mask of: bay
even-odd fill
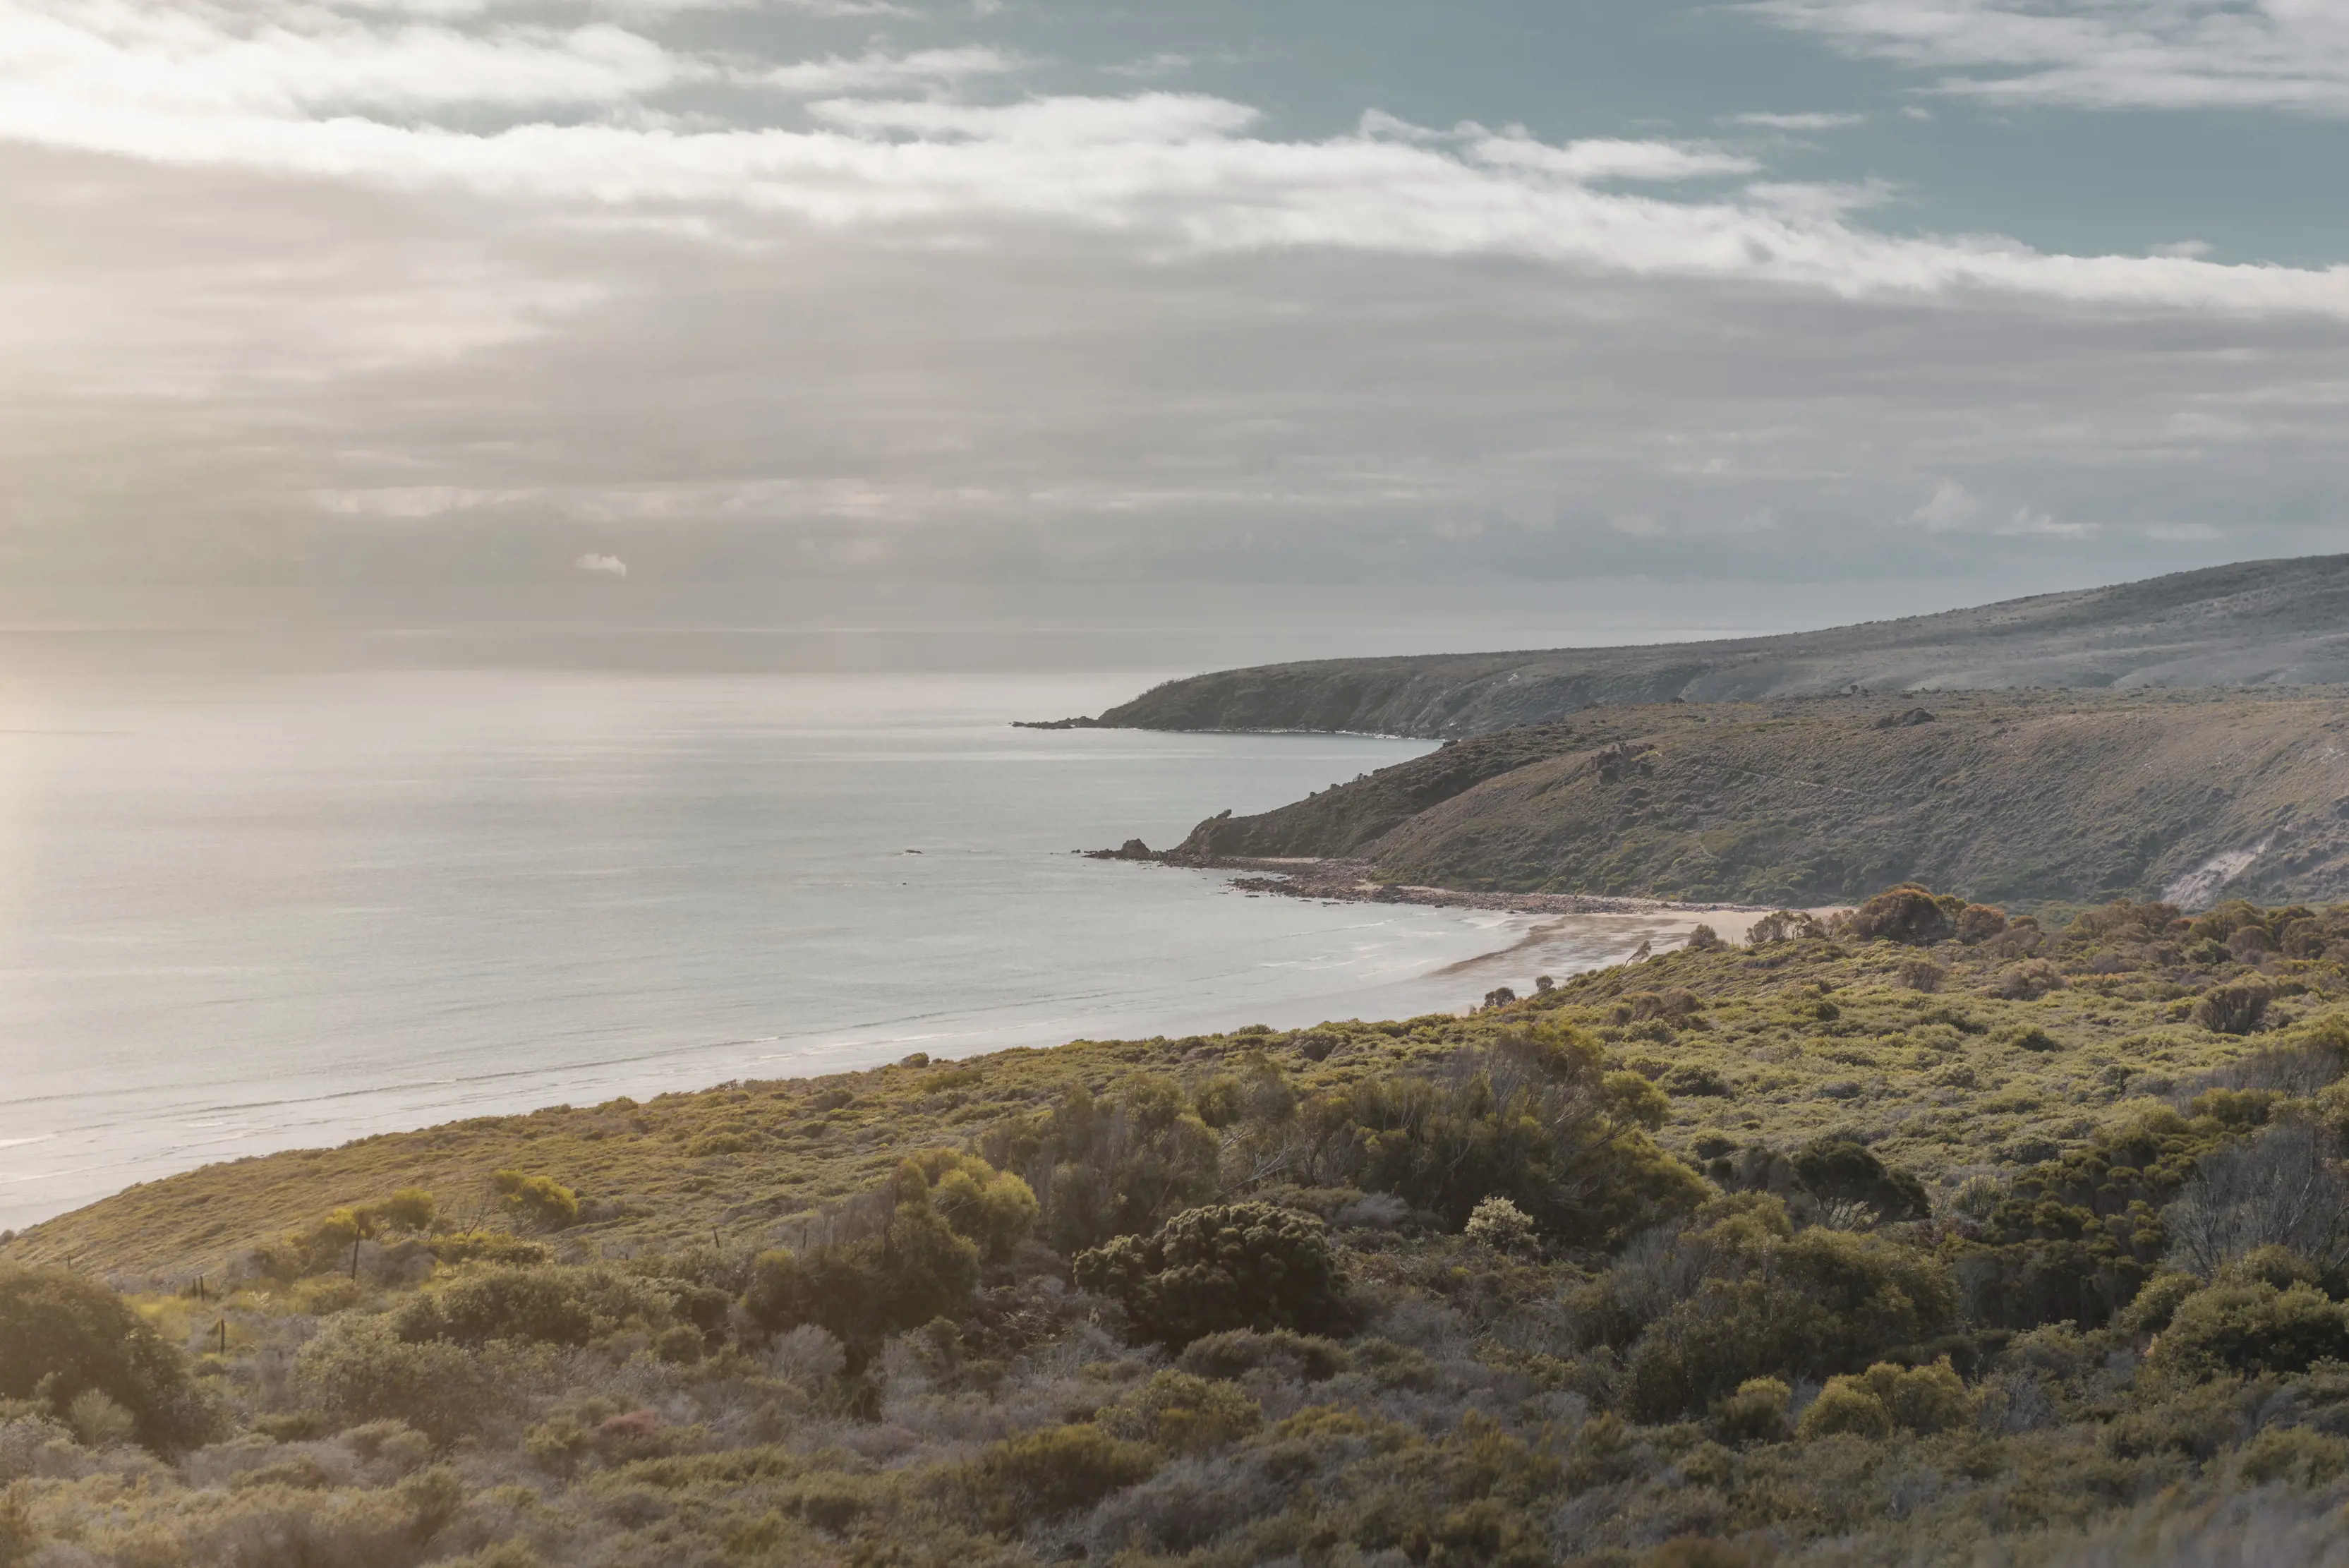
[[[1011,729],[1010,720],[1096,711],[1149,683],[1133,674],[713,675],[449,669],[18,680],[0,685],[0,1227],[21,1227],[124,1186],[209,1161],[471,1116],[869,1065],[920,1050],[939,1057],[1084,1037],[1143,1037],[1460,1009],[1491,987],[1618,958],[1640,935],[1623,921],[1544,922],[1498,913],[1247,897],[1217,874],[1085,859],[1070,852],[1141,836],[1162,846],[1217,809],[1257,811],[1423,752],[1425,743],[1365,737],[1201,735]]]

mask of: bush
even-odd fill
[[[1177,1360],[1181,1369],[1206,1378],[1237,1379],[1259,1368],[1271,1368],[1285,1381],[1322,1382],[1351,1367],[1352,1353],[1333,1339],[1278,1330],[1264,1333],[1243,1329],[1205,1335],[1190,1343]]]
[[[2246,1035],[2257,1030],[2273,999],[2273,989],[2264,979],[2248,978],[2212,987],[2195,1002],[2190,1015],[2194,1023],[2209,1032],[2231,1035]]]
[[[1732,1220],[1709,1232],[1716,1269],[1649,1326],[1634,1345],[1628,1361],[1627,1407],[1643,1419],[1664,1420],[1710,1407],[1752,1378],[1825,1376],[1865,1367],[1886,1352],[1944,1333],[1956,1317],[1955,1288],[1946,1268],[1930,1256],[1878,1237],[1815,1229],[1784,1241],[1757,1231],[1737,1236]]]
[[[1121,1300],[1137,1329],[1177,1349],[1206,1334],[1234,1329],[1288,1329],[1309,1334],[1341,1327],[1348,1314],[1343,1278],[1319,1220],[1259,1202],[1197,1208],[1177,1216],[1150,1238],[1121,1237],[1074,1260],[1074,1275],[1081,1287]]]
[[[212,1412],[191,1384],[182,1357],[115,1292],[68,1270],[0,1264],[0,1399],[42,1400],[60,1417],[86,1393],[98,1392],[126,1414],[139,1440],[156,1449],[172,1449],[200,1440],[212,1424]]]
[[[979,1157],[948,1150],[925,1150],[911,1160],[928,1183],[927,1203],[954,1233],[974,1243],[986,1262],[1007,1261],[1033,1230],[1040,1209],[1030,1184],[1014,1175],[999,1171]]]
[[[1142,1387],[1097,1417],[1097,1423],[1114,1436],[1152,1443],[1174,1453],[1199,1453],[1225,1446],[1253,1432],[1262,1422],[1258,1406],[1228,1381],[1214,1381],[1178,1371],[1162,1370]]]
[[[1973,1401],[1946,1357],[1930,1366],[1905,1368],[1888,1363],[1878,1363],[1860,1375],[1833,1377],[1805,1414],[1797,1430],[1805,1438],[1837,1434],[1881,1437],[1896,1429],[1930,1433],[1958,1427],[1972,1417]]]
[[[505,1169],[495,1172],[491,1179],[493,1189],[500,1195],[502,1208],[521,1220],[543,1231],[559,1231],[578,1222],[579,1204],[574,1191],[544,1176],[529,1176],[518,1170]]]
[[[1478,1202],[1464,1229],[1464,1235],[1471,1243],[1506,1253],[1520,1251],[1531,1247],[1537,1236],[1532,1220],[1506,1198],[1495,1196]]]
[[[667,1318],[667,1298],[649,1285],[604,1270],[540,1265],[528,1267],[493,1266],[469,1270],[444,1288],[411,1298],[392,1315],[398,1335],[409,1343],[443,1339],[473,1345],[505,1340],[577,1346],[632,1318],[658,1327]]]
[[[1089,1423],[1044,1429],[992,1444],[966,1467],[965,1487],[986,1527],[1005,1534],[1031,1521],[1053,1519],[1092,1506],[1111,1493],[1146,1479],[1157,1469],[1158,1457],[1149,1445],[1114,1438]]]
[[[1747,1379],[1715,1409],[1715,1427],[1724,1443],[1778,1442],[1787,1435],[1791,1392],[1785,1382],[1771,1376]]]
[[[296,1384],[322,1408],[345,1421],[401,1420],[441,1447],[481,1430],[494,1412],[511,1407],[512,1391],[501,1387],[495,1363],[448,1340],[411,1342],[401,1339],[385,1318],[338,1317],[300,1351],[295,1362]]]
[[[1793,1158],[1794,1171],[1813,1195],[1826,1200],[1866,1203],[1887,1221],[1926,1217],[1930,1211],[1930,1198],[1921,1182],[1911,1173],[1889,1167],[1870,1149],[1849,1137],[1828,1136],[1813,1140]]]
[[[812,1324],[827,1330],[845,1345],[867,1352],[883,1338],[943,1317],[956,1320],[968,1310],[979,1277],[980,1246],[955,1231],[932,1207],[930,1183],[917,1163],[902,1164],[894,1184],[894,1202],[874,1233],[850,1241],[818,1244],[798,1253],[778,1249],[758,1257],[743,1304],[753,1322],[770,1333]]]
[[[2010,1000],[2034,1000],[2067,986],[2068,982],[2059,969],[2049,961],[2033,958],[2011,965],[2001,971],[1994,980],[1992,989],[1996,995]]]
[[[2320,1360],[2349,1359],[2349,1311],[2307,1282],[2296,1282],[2284,1289],[2264,1280],[2220,1282],[2181,1302],[2150,1356],[2158,1365],[2193,1374],[2223,1370],[2246,1375],[2298,1373]]]
[[[1962,900],[1937,898],[1916,884],[1902,884],[1867,899],[1850,916],[1853,936],[1864,940],[1884,940],[1914,946],[1929,946],[1953,933],[1955,919],[1964,909]]]

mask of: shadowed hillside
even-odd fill
[[[2120,689],[2319,684],[2349,681],[2349,556],[2239,564],[2108,587],[2041,596],[1940,614],[1784,636],[1646,647],[1326,660],[1216,672],[1167,683],[1101,715],[1102,726],[1176,730],[1305,730],[1450,737],[1547,721],[1597,704],[1740,701],[1862,690],[1900,691],[2039,688]]]
[[[1258,816],[1204,821],[1175,853],[1177,858],[1275,857],[1360,858],[1381,881],[1476,890],[1633,895],[1758,903],[1823,903],[1864,896],[1911,877],[1982,898],[2021,905],[2153,896],[2196,907],[2226,894],[2288,900],[2349,897],[2349,696],[2174,694],[1947,694],[1920,708],[1911,697],[1823,698],[1750,704],[1671,704],[1588,711],[1568,720],[1477,736]]]

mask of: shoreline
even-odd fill
[[[1245,892],[1320,901],[1471,909],[1530,915],[1630,917],[1711,925],[1724,940],[1742,941],[1753,923],[1779,906],[1687,902],[1662,898],[1606,895],[1485,891],[1377,882],[1370,862],[1346,858],[1212,857],[1177,857],[1172,852],[1138,851],[1131,845],[1120,850],[1079,851],[1089,858],[1129,861],[1186,869],[1242,872],[1228,884]]]

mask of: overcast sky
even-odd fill
[[[1870,583],[1893,608],[2349,545],[2341,497],[2349,441],[2349,10],[2335,0],[1186,0],[1139,7],[1100,0],[0,0],[0,549],[13,595],[161,584],[451,585],[646,595],[702,582],[786,598],[1144,584],[1159,594],[1288,591],[1319,607],[1652,577],[1733,606],[1740,583]]]

